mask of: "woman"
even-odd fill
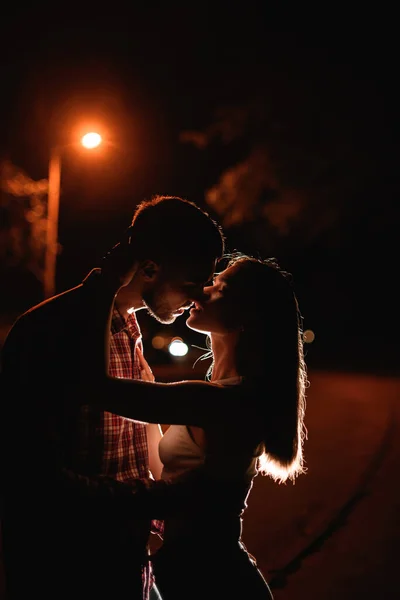
[[[192,329],[209,334],[213,363],[208,374],[209,382],[193,381],[167,384],[113,379],[102,373],[100,400],[106,409],[130,418],[147,422],[173,423],[160,441],[160,457],[164,465],[162,477],[172,478],[192,469],[204,468],[223,500],[203,512],[166,520],[163,545],[153,558],[157,584],[164,600],[186,598],[190,589],[190,598],[249,598],[257,600],[272,598],[268,585],[241,541],[242,518],[255,475],[268,475],[278,482],[293,480],[303,472],[303,454],[306,369],[304,362],[302,335],[298,305],[289,277],[274,260],[262,260],[238,254],[231,257],[226,269],[217,275],[212,285],[204,289],[204,298],[191,309],[187,324]]]

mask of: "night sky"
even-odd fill
[[[48,11],[12,9],[1,24],[1,102],[0,157],[9,160],[36,180],[46,178],[50,146],[71,143],[86,127],[99,130],[109,144],[93,155],[69,146],[63,153],[59,236],[63,249],[57,265],[57,291],[76,285],[128,225],[137,202],[156,193],[179,195],[193,200],[226,225],[228,249],[238,249],[263,256],[275,256],[293,275],[306,327],[314,330],[317,338],[307,351],[311,365],[358,369],[397,370],[399,357],[397,303],[399,201],[398,38],[387,24],[374,19],[335,24],[324,18],[315,27],[276,28],[264,2],[249,2],[237,6],[203,4],[175,8],[172,3],[115,11],[110,4],[105,14],[69,11],[48,17]],[[230,221],[231,209],[207,203],[208,192],[228,170],[246,161],[251,157],[249,176],[237,179],[236,196],[248,220]],[[37,300],[29,286],[21,290],[13,277],[4,280],[3,297],[18,297],[23,310]],[[203,148],[182,139],[187,131],[186,139],[207,141]],[[256,187],[254,182],[267,180],[268,186]]]

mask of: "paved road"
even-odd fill
[[[276,600],[362,600],[399,600],[400,588],[398,560],[400,543],[400,487],[398,477],[400,461],[400,379],[319,373],[311,376],[307,414],[309,440],[306,445],[308,472],[297,480],[295,485],[278,486],[258,477],[245,519],[245,541],[271,585]]]

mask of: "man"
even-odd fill
[[[104,598],[109,597],[148,598],[152,578],[146,552],[150,529],[150,516],[159,518],[169,510],[179,510],[179,493],[184,504],[185,491],[158,488],[159,482],[150,483],[148,440],[152,440],[149,454],[155,455],[158,434],[144,425],[86,407],[80,408],[68,398],[74,385],[79,385],[79,372],[91,358],[82,354],[84,337],[92,334],[90,315],[95,306],[101,270],[95,268],[81,284],[33,308],[18,319],[10,332],[3,348],[2,359],[3,378],[7,381],[8,396],[15,395],[11,402],[7,400],[8,425],[16,426],[14,444],[28,454],[21,459],[22,473],[15,458],[7,465],[4,518],[4,552],[6,563],[8,550],[12,585],[15,589],[16,560],[21,561],[21,578],[28,571],[34,581],[30,594],[42,597]],[[195,301],[202,298],[204,284],[213,276],[217,260],[223,255],[224,239],[220,228],[207,214],[194,204],[178,197],[158,196],[137,206],[131,225],[121,241],[106,260],[137,264],[133,280],[119,292],[113,317],[109,367],[112,376],[139,378],[146,365],[140,357],[142,346],[135,311],[145,308],[162,323],[171,323]],[[34,512],[16,516],[16,504],[32,496]],[[14,544],[17,538],[21,545],[38,544],[42,538],[41,552],[26,555]],[[160,530],[160,523],[153,523],[153,531]],[[129,506],[140,507],[130,514]]]

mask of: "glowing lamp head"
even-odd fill
[[[102,140],[101,135],[95,132],[89,132],[83,136],[81,141],[83,146],[88,149],[92,149],[97,147],[101,144]]]
[[[168,349],[170,354],[176,357],[180,357],[185,356],[188,352],[188,346],[179,338],[174,338],[169,345]]]

